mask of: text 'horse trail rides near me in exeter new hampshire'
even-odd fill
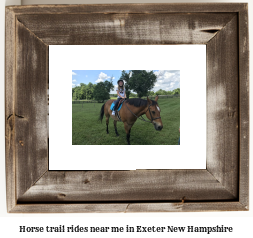
[[[102,121],[104,115],[106,116],[107,134],[109,133],[108,130],[109,119],[110,115],[113,120],[114,120],[114,124],[115,132],[117,136],[119,135],[117,131],[117,121],[122,121],[124,124],[124,128],[127,135],[127,141],[130,146],[130,134],[131,128],[137,119],[137,118],[142,120],[146,122],[149,122],[153,124],[155,129],[159,131],[162,130],[163,126],[162,121],[160,115],[160,108],[157,103],[158,99],[158,96],[156,96],[155,100],[150,100],[147,96],[147,100],[136,98],[128,99],[124,100],[122,107],[118,113],[119,117],[116,115],[112,115],[111,105],[114,100],[109,100],[102,106],[99,119]],[[145,114],[150,121],[146,121],[144,118],[138,118]]]

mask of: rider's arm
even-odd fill
[[[120,98],[124,98],[119,94],[119,90],[117,90],[117,94]]]
[[[119,97],[123,98],[125,97],[123,97],[119,94],[119,90],[117,90],[117,93]]]

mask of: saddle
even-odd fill
[[[115,101],[111,104],[110,109],[115,111],[119,111],[121,109],[122,105],[122,103],[123,103],[125,99],[121,99],[118,104],[119,105],[115,105]]]
[[[125,99],[126,98],[122,98],[117,105],[116,104],[114,110],[116,111],[120,111],[117,109],[120,109],[121,104],[122,104]]]

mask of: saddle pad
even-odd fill
[[[111,110],[113,110],[115,105],[114,102],[113,102],[110,107]],[[121,108],[123,103],[122,102],[117,111],[120,111]]]

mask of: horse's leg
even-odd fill
[[[130,133],[132,125],[129,125],[126,121],[124,124],[125,131],[127,135],[127,140],[129,146],[130,144]]]
[[[110,115],[109,114],[108,109],[106,103],[105,105],[105,110],[106,122],[107,128],[106,129],[108,135],[109,133],[108,128]]]
[[[107,128],[106,129],[108,135],[109,133],[108,129],[109,121],[109,117],[110,116],[106,117],[106,122]]]
[[[116,136],[120,136],[119,135],[117,131],[117,122],[118,121],[114,120],[114,125]]]

